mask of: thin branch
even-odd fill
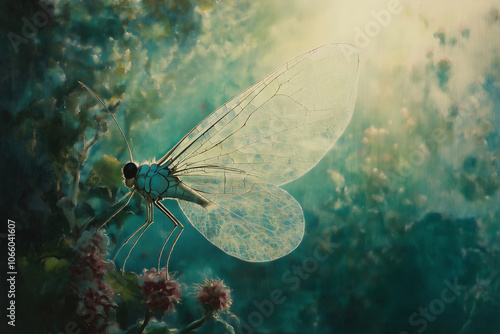
[[[189,333],[199,328],[205,324],[205,322],[212,318],[213,314],[212,312],[206,312],[203,317],[193,322],[180,331],[179,334],[184,334]]]

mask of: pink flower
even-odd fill
[[[232,303],[232,300],[230,292],[231,290],[224,284],[222,280],[210,280],[206,279],[204,284],[197,287],[196,297],[201,304],[207,312],[215,311],[216,312],[229,309]]]
[[[180,289],[180,285],[175,279],[167,279],[165,268],[158,272],[153,268],[149,270],[144,269],[138,280],[138,285],[141,291],[145,304],[149,306],[153,310],[159,310],[163,313],[170,312],[175,309],[175,305],[179,303],[182,296]]]
[[[109,264],[106,260],[106,248],[109,242],[107,236],[101,231],[96,233],[92,231],[84,231],[81,236],[77,241],[75,247],[77,254],[77,259],[78,265],[73,270],[73,276],[81,276],[82,279],[92,280],[94,278],[103,278],[107,269],[108,269]]]
[[[70,287],[70,291],[78,296],[79,301],[76,312],[86,323],[89,332],[93,334],[108,334],[117,331],[117,326],[113,319],[114,310],[117,306],[115,302],[115,293],[104,277],[109,265],[106,259],[106,249],[108,242],[107,236],[101,231],[96,233],[93,231],[84,231],[79,239],[76,241],[74,262],[71,268],[72,280]]]
[[[93,230],[88,231],[84,231],[80,237],[77,241],[76,246],[76,250],[81,253],[91,253],[106,254],[106,249],[109,241],[105,233],[101,229],[97,233]]]

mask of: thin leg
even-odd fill
[[[114,206],[119,203],[130,195],[130,191],[127,193],[111,205],[112,206]],[[133,191],[135,190],[130,190]]]
[[[122,267],[122,271],[126,270],[125,269],[125,265],[132,251],[135,247],[138,242],[147,229],[152,225],[154,221],[153,217],[153,207],[152,202],[147,201],[149,202],[146,203],[147,207],[147,224],[137,237],[129,251],[125,259]]]
[[[140,231],[142,231],[141,232],[135,240],[124,261],[122,268],[123,271],[125,267],[125,265],[132,251],[136,245],[139,240],[147,229],[150,227],[153,222],[153,209],[152,202],[146,202],[146,212],[147,216],[146,220],[143,225],[142,225],[137,229],[123,242],[113,258],[113,262],[114,262],[117,256],[125,245]]]
[[[164,249],[168,241],[173,233],[177,227],[177,225],[175,225],[173,229],[172,229],[167,237],[164,242],[161,248],[158,258],[158,262],[157,267],[158,267],[158,271],[160,270],[161,260]]]
[[[134,192],[132,189],[130,192],[115,203],[112,205],[115,205],[121,201],[128,196],[124,204],[116,211],[97,229],[95,233],[96,233],[102,228],[114,217],[127,206],[131,199],[134,193]]]
[[[155,201],[154,203],[156,207],[170,219],[175,226],[169,234],[162,247],[159,256],[158,263],[158,267],[160,267],[160,263],[162,254],[166,244],[176,228],[181,227],[173,242],[171,246],[167,258],[166,263],[166,267],[167,279],[169,275],[168,272],[168,267],[171,254],[176,243],[180,236],[183,231],[184,227],[170,211],[159,201]]]
[[[120,252],[121,250],[132,238],[134,236],[142,229],[147,225],[149,221],[147,220],[137,229],[123,242],[118,250],[115,254],[115,255],[112,260],[114,262],[117,256]]]
[[[165,247],[168,241],[175,230],[179,225],[178,221],[175,218],[161,202],[157,201],[154,202],[155,206],[170,219],[173,224],[174,224],[174,228],[172,229],[162,245],[158,258],[158,272],[160,269],[161,258]],[[168,270],[167,273],[168,275]]]

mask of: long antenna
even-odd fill
[[[100,98],[88,87],[82,82],[78,81],[82,86],[86,89],[101,103],[109,114],[113,119],[117,126],[126,144],[130,158],[132,162],[134,161],[131,149],[128,143],[123,131],[122,130],[113,114],[112,114],[108,108]]]

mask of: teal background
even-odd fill
[[[193,283],[201,283],[204,278],[219,277],[232,289],[233,301],[231,311],[241,322],[228,318],[237,333],[497,333],[500,328],[499,224],[500,220],[500,14],[496,1],[228,1],[106,1],[87,2],[59,0],[49,16],[36,1],[4,2],[1,21],[1,90],[2,214],[17,223],[18,293],[18,334],[37,329],[40,333],[58,332],[71,317],[64,288],[71,279],[72,245],[84,229],[99,226],[114,210],[109,206],[124,193],[120,168],[129,158],[117,127],[76,80],[86,82],[114,112],[132,146],[135,160],[141,162],[159,158],[213,110],[296,55],[327,43],[342,42],[357,45],[360,55],[358,93],[353,117],[343,136],[317,166],[302,178],[284,186],[302,206],[306,217],[306,233],[300,246],[290,255],[270,263],[252,264],[232,258],[213,246],[192,228],[175,203],[164,202],[186,228],[172,255],[170,269],[184,286],[184,299],[177,311],[162,318],[169,328],[180,328],[199,317],[200,310],[189,294]],[[136,273],[156,266],[158,252],[172,225],[157,210],[154,226],[142,237],[125,268]],[[114,256],[115,246],[143,222],[145,215],[140,198],[135,196],[128,208],[109,225],[110,254]],[[125,333],[143,318],[140,301],[124,301],[117,297],[119,330]],[[211,321],[200,332],[225,332],[223,324]],[[26,27],[26,21],[37,23],[36,31]],[[126,250],[116,260],[120,269]]]

